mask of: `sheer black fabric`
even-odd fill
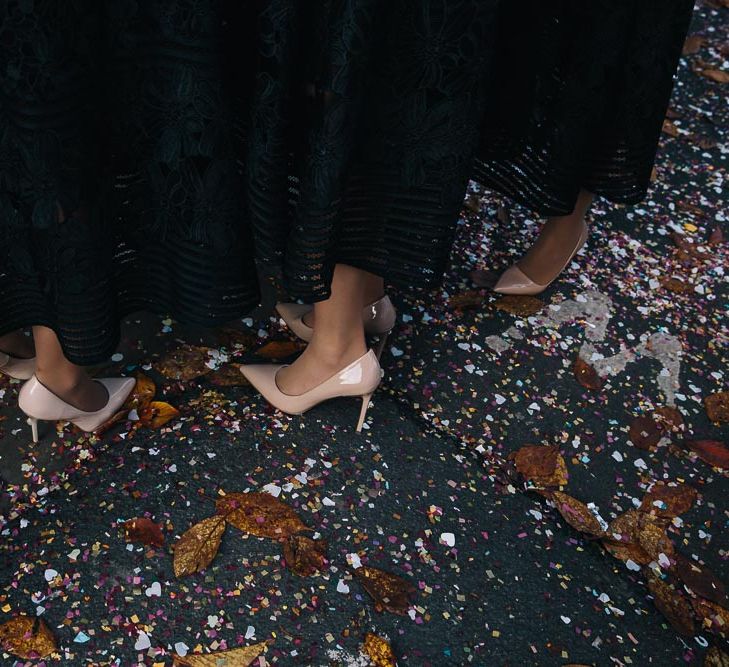
[[[445,268],[466,184],[471,177],[545,215],[570,212],[581,186],[619,202],[637,202],[645,193],[673,75],[692,10],[692,0],[570,0],[515,2],[500,0],[255,0],[68,0],[0,0],[0,333],[37,323],[57,331],[68,357],[79,364],[100,361],[116,347],[119,316],[142,307],[167,312],[182,320],[214,325],[248,311],[259,299],[253,259],[282,263],[290,295],[310,301],[327,298],[333,265],[340,261],[369,270],[402,287],[437,285]]]

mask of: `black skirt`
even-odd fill
[[[376,273],[398,287],[437,285],[445,270],[467,182],[472,178],[544,215],[570,213],[581,187],[621,203],[635,203],[645,195],[672,80],[692,12],[693,0],[553,0],[324,0],[314,3],[291,0],[71,0],[0,0],[0,334],[35,323],[55,329],[70,360],[87,365],[105,359],[117,345],[119,317],[134,310],[151,309],[204,325],[220,324],[246,312],[259,301],[254,259],[282,264],[290,296],[311,302],[328,298],[333,265],[340,261]]]

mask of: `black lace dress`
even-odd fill
[[[253,259],[282,262],[290,295],[310,302],[327,298],[333,264],[341,261],[377,273],[399,287],[437,285],[445,268],[467,181],[471,177],[545,215],[569,213],[581,186],[619,202],[638,202],[645,193],[673,76],[692,10],[692,0],[528,0],[255,0],[0,0],[0,333],[37,323],[56,330],[68,357],[79,364],[101,361],[116,347],[120,315],[145,307],[207,325],[226,321],[249,310],[259,299]]]

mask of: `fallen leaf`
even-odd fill
[[[717,647],[713,646],[708,649],[705,655],[703,667],[729,667],[729,655]]]
[[[164,536],[159,525],[146,517],[127,520],[123,525],[126,541],[139,543],[147,545],[163,546],[164,542]]]
[[[274,340],[267,343],[255,352],[257,356],[268,359],[282,359],[293,355],[300,352],[306,347],[306,343],[301,341],[285,340]]]
[[[662,131],[666,134],[672,137],[676,137],[680,134],[678,129],[676,125],[670,120],[664,119],[662,127]]]
[[[690,34],[686,39],[684,43],[682,51],[683,55],[690,55],[696,53],[703,46],[705,39],[702,35],[694,34]]]
[[[646,553],[639,544],[628,542],[624,543],[616,541],[610,538],[602,538],[601,543],[606,550],[614,557],[624,562],[631,560],[638,565],[646,565],[652,561],[651,556]]]
[[[174,665],[178,667],[248,667],[266,650],[267,642],[262,642],[245,647],[204,654],[189,654],[185,656],[174,655]]]
[[[211,516],[194,525],[183,534],[174,546],[174,557],[173,564],[175,576],[180,577],[204,570],[213,560],[219,549],[226,525],[225,517],[219,516]]]
[[[702,68],[698,69],[698,73],[707,78],[715,82],[720,83],[729,83],[729,72],[722,70],[714,68]]]
[[[638,448],[644,450],[652,450],[658,443],[662,437],[662,433],[656,420],[651,415],[643,415],[635,418],[632,422],[629,429],[629,439]]]
[[[0,625],[0,640],[3,650],[25,660],[36,660],[46,658],[57,650],[56,640],[51,631],[40,617],[17,616]]]
[[[604,380],[590,364],[589,364],[578,354],[573,367],[574,374],[578,382],[585,388],[593,390],[600,390],[604,383]]]
[[[140,373],[136,375],[136,381],[135,386],[131,393],[123,405],[123,409],[127,411],[134,409],[138,409],[147,405],[152,401],[156,392],[156,387],[153,381],[148,377]]]
[[[659,562],[660,555],[670,558],[674,557],[675,551],[674,545],[663,527],[651,522],[645,522],[639,529],[637,537],[641,548],[650,556],[653,561]]]
[[[638,538],[638,534],[643,521],[643,515],[634,508],[619,516],[610,523],[605,537],[602,541],[604,548],[613,556],[623,561],[631,560],[639,565],[645,565],[651,562],[652,558],[640,545]]]
[[[233,347],[240,351],[241,347],[243,351],[251,348],[256,343],[257,338],[253,333],[232,327],[227,327],[219,330],[219,337],[221,346],[229,347]]]
[[[411,603],[412,598],[416,591],[414,586],[400,577],[373,567],[361,566],[354,571],[355,577],[366,591],[373,599],[375,603],[375,610],[380,611],[385,610],[398,615],[405,615]]]
[[[532,296],[520,295],[506,295],[497,300],[494,305],[497,309],[519,317],[528,317],[542,310],[545,306],[544,302]]]
[[[702,460],[710,465],[715,467],[729,470],[729,450],[724,443],[714,440],[684,440],[682,444],[683,448],[692,451]]]
[[[719,245],[724,243],[724,237],[722,229],[718,224],[713,229],[709,236],[708,243],[712,245]]]
[[[396,658],[388,641],[372,633],[367,632],[363,644],[363,652],[368,656],[375,667],[397,667]]]
[[[477,308],[483,304],[485,298],[483,293],[478,290],[469,290],[450,297],[449,302],[448,301],[450,308],[457,310],[463,310]]]
[[[542,487],[556,487],[566,485],[568,480],[566,464],[557,447],[544,445],[526,445],[509,455],[509,459],[513,459],[518,472],[536,485]]]
[[[569,495],[560,491],[552,491],[548,494],[554,502],[559,512],[572,527],[581,532],[600,537],[604,536],[605,533],[596,517],[593,515],[585,504]]]
[[[717,144],[716,140],[712,138],[702,135],[698,135],[694,133],[689,134],[689,139],[696,145],[703,150],[709,150],[715,148]]]
[[[703,399],[707,415],[712,422],[720,423],[721,422],[729,422],[729,392],[725,391],[712,394]]]
[[[660,280],[662,287],[675,294],[683,294],[692,293],[694,289],[693,284],[673,277],[667,277]]]
[[[721,606],[710,601],[700,598],[692,598],[691,602],[696,613],[703,621],[704,627],[724,638],[729,638],[729,611]]]
[[[239,364],[231,363],[227,363],[206,377],[208,381],[217,386],[227,387],[230,386],[244,386],[251,385],[241,372]]]
[[[300,519],[297,513],[290,507],[267,493],[250,492],[252,493],[228,493],[222,498],[216,501],[216,510],[219,515],[223,515],[230,524],[243,531],[257,536],[275,539],[286,538],[297,533],[310,530]]]
[[[691,486],[687,484],[667,484],[663,482],[655,482],[645,495],[639,508],[642,512],[665,518],[671,518],[681,515],[692,508],[697,498],[697,491]]]
[[[207,374],[213,370],[206,364],[209,360],[208,352],[210,348],[197,346],[185,345],[170,352],[154,365],[161,374],[169,379],[180,381],[188,381]]]
[[[673,575],[680,580],[694,593],[724,607],[729,607],[729,599],[727,598],[726,587],[709,568],[685,557],[679,553],[675,553],[676,564],[672,569]]]
[[[499,274],[493,271],[487,270],[481,270],[477,269],[472,271],[469,275],[472,282],[479,287],[493,288],[498,280]],[[481,297],[481,302],[484,300]]]
[[[687,598],[653,573],[648,576],[647,587],[654,598],[654,604],[678,633],[684,636],[693,636],[695,632],[695,624],[692,606]]]
[[[326,540],[314,540],[308,537],[300,535],[292,535],[284,542],[283,552],[287,567],[295,574],[304,577],[312,576],[326,567],[327,560],[326,556],[327,544]]]
[[[664,406],[656,409],[652,414],[652,415],[658,426],[661,430],[677,433],[684,430],[684,422],[682,414],[678,409],[668,406]]]
[[[138,413],[140,423],[149,428],[154,429],[160,428],[181,414],[177,409],[165,402],[157,401],[152,401],[146,406],[140,409]]]

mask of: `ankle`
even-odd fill
[[[317,340],[312,339],[307,349],[311,356],[315,358],[318,363],[329,369],[337,370],[365,354],[367,350],[367,346],[363,335],[346,339],[340,339],[326,338],[322,337]]]
[[[61,374],[52,372],[38,367],[35,374],[38,380],[47,388],[59,396],[66,396],[76,394],[86,383],[92,381],[86,375],[76,374]]]

